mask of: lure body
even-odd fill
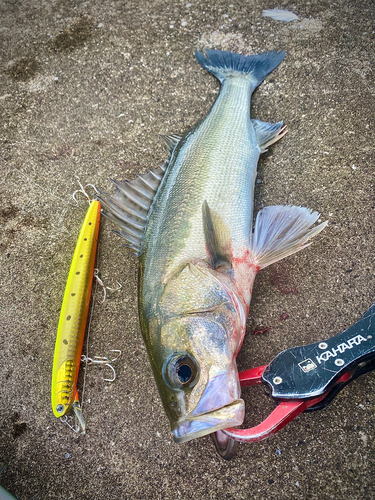
[[[86,214],[79,236],[75,250],[68,278],[61,310],[55,349],[52,379],[52,408],[56,417],[63,417],[72,406],[84,431],[84,421],[80,410],[76,386],[79,370],[82,349],[91,294],[99,227],[101,204],[97,201],[92,201]]]

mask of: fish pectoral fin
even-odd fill
[[[214,269],[223,265],[232,267],[232,263],[230,251],[230,234],[229,229],[217,214],[209,208],[207,201],[205,201],[202,206],[203,220],[203,226],[206,244],[207,253],[211,263],[211,267]]]
[[[282,138],[288,131],[286,126],[283,126],[283,121],[275,123],[262,122],[262,121],[256,119],[252,119],[251,121],[253,125],[258,144],[260,148],[262,153],[266,152],[268,147]]]
[[[263,209],[259,212],[256,219],[253,237],[251,246],[258,266],[261,269],[310,245],[307,241],[315,236],[327,226],[328,220],[316,226],[312,227],[321,214],[304,207],[292,206],[271,206]]]

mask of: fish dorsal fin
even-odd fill
[[[230,252],[230,235],[229,230],[219,216],[209,208],[207,201],[205,201],[202,206],[203,224],[207,252],[212,268],[215,269],[220,266],[224,265],[232,267]]]
[[[173,135],[162,135],[160,136],[166,144],[170,154],[171,155],[177,145],[180,141],[182,137],[176,134],[171,134]]]
[[[169,152],[169,158],[156,169],[142,175],[138,175],[137,179],[130,181],[120,181],[110,180],[116,185],[116,191],[113,197],[101,191],[98,198],[105,208],[104,214],[118,225],[121,228],[116,233],[125,238],[128,242],[127,246],[134,250],[138,255],[140,250],[144,231],[146,226],[150,209],[154,199],[169,163],[170,158],[174,150],[181,139],[181,136],[175,134],[161,136],[168,148]]]
[[[283,121],[275,123],[270,123],[259,121],[261,120],[253,119],[251,121],[256,135],[257,141],[262,153],[266,152],[268,147],[283,137],[288,131],[285,125],[283,128]]]
[[[166,165],[162,165],[155,170],[150,170],[147,174],[139,175],[135,180],[129,181],[118,181],[111,179],[116,187],[116,191],[113,197],[101,191],[98,198],[105,208],[103,213],[119,226],[120,230],[115,233],[125,238],[128,242],[128,246],[138,254],[140,249],[143,235],[146,225],[150,208],[152,204],[166,169]]]

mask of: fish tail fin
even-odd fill
[[[271,206],[263,209],[259,212],[256,219],[252,243],[252,250],[258,266],[261,269],[310,245],[308,241],[324,229],[328,223],[328,221],[322,223],[314,227],[311,226],[316,222],[320,215],[318,212],[314,212],[307,208],[295,206]]]
[[[229,77],[247,75],[250,82],[252,91],[279,65],[286,55],[286,51],[273,51],[261,54],[249,56],[245,56],[238,54],[225,51],[211,50],[206,50],[206,56],[200,52],[195,52],[195,56],[198,62],[206,69],[212,73],[222,82]]]

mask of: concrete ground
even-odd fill
[[[133,178],[164,159],[167,153],[157,134],[182,133],[206,115],[219,90],[218,82],[193,59],[195,49],[218,48],[249,54],[285,48],[288,57],[254,94],[252,116],[268,121],[285,120],[290,132],[260,160],[255,209],[272,204],[300,204],[320,211],[329,225],[309,248],[261,272],[257,278],[245,342],[238,359],[240,370],[268,363],[281,349],[330,337],[356,321],[375,300],[374,248],[375,240],[374,213],[374,5],[372,0],[326,0],[265,2],[258,0],[179,1],[43,0],[2,0],[0,4],[1,105],[0,214],[0,461],[8,464],[0,483],[21,500],[26,500],[38,493],[40,499],[126,499],[131,498],[182,499],[370,499],[374,498],[375,374],[364,375],[347,387],[325,411],[302,415],[268,441],[240,446],[237,456],[228,464],[218,457],[208,436],[182,445],[174,445],[152,375],[137,319],[137,261],[111,231],[114,226],[107,220],[102,221],[98,265],[103,282],[110,287],[122,284],[102,305],[95,299],[89,339],[89,355],[107,355],[110,349],[121,349],[123,354],[115,364],[117,379],[113,384],[104,381],[106,369],[91,365],[86,372],[83,407],[88,429],[85,438],[54,418],[50,404],[50,383],[57,323],[70,263],[86,207],[82,197],[79,210],[72,205],[71,193],[78,187],[76,179],[111,190],[109,178]],[[248,413],[246,425],[255,425],[274,408],[261,389],[244,390]],[[285,23],[262,17],[262,8],[287,8],[299,15],[300,21]]]

